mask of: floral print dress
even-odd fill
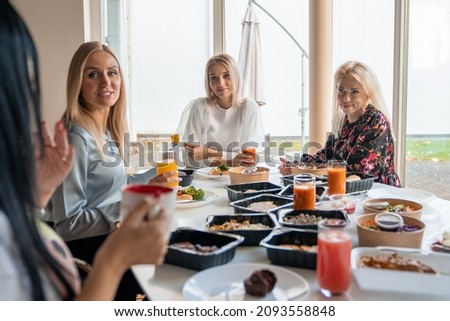
[[[347,116],[341,131],[337,137],[333,134],[329,134],[325,147],[317,152],[315,155],[303,154],[301,161],[306,162],[324,163],[330,159],[341,159],[347,161],[347,171],[360,174],[374,176],[376,182],[394,186],[401,187],[400,180],[394,169],[394,141],[387,118],[378,110],[373,106],[369,104],[364,113],[356,122],[350,123]]]

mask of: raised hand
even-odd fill
[[[74,146],[69,145],[67,135],[67,130],[64,126],[63,121],[59,120],[55,125],[55,135],[53,140],[50,138],[45,121],[41,123],[43,147],[39,144],[40,140],[36,138],[36,142],[34,150],[36,174],[37,179],[38,193],[37,202],[36,206],[44,209],[56,188],[60,185],[71,170],[74,156]]]

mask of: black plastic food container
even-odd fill
[[[248,220],[250,224],[256,224],[260,223],[269,227],[266,229],[243,229],[225,230],[219,231],[225,233],[230,233],[242,236],[244,239],[240,246],[258,246],[261,240],[272,232],[275,227],[279,227],[275,217],[271,214],[253,213],[254,214],[247,213],[245,214],[223,215],[211,215],[207,217],[206,229],[209,230],[210,227],[214,225],[221,225],[227,222],[234,220],[238,223]],[[215,230],[210,232],[216,232]]]
[[[184,175],[180,175],[179,173],[179,178],[183,179],[179,182],[179,185],[183,187],[187,187],[191,185],[194,179],[194,170],[186,169],[178,169],[178,172],[182,172],[186,174]]]
[[[282,188],[278,185],[272,183],[264,181],[265,182],[257,182],[238,184],[228,185],[224,186],[228,193],[228,197],[230,201],[235,201],[250,197],[255,196],[262,194],[276,194],[280,192]]]
[[[285,223],[284,218],[289,218],[297,216],[302,213],[304,214],[313,215],[317,217],[328,218],[336,218],[343,219],[348,221],[348,218],[344,211],[338,210],[325,211],[323,210],[303,210],[283,209],[278,212],[278,223],[282,226],[299,229],[317,229],[317,223],[303,224],[297,224],[286,222]]]
[[[293,185],[287,185],[276,195],[279,195],[285,197],[293,198]],[[316,184],[315,188],[316,192],[316,202],[318,202],[322,200],[326,194],[325,191],[328,188],[324,186],[317,186]]]
[[[276,212],[276,210],[286,207],[292,207],[293,203],[293,200],[287,197],[283,197],[278,195],[268,194],[262,194],[255,196],[236,201],[230,203],[230,206],[234,207],[235,213],[261,213]],[[248,208],[251,204],[259,202],[265,202],[268,201],[272,202],[276,207],[266,210],[259,210]]]
[[[283,186],[293,185],[294,176],[299,175],[301,174],[292,174],[294,175],[290,175],[282,176],[281,179]],[[327,184],[327,178],[326,176],[322,177],[317,177],[316,175],[316,185],[321,186],[326,186]]]
[[[170,239],[167,253],[165,257],[165,263],[179,266],[195,270],[202,270],[227,263],[233,259],[235,255],[236,248],[244,239],[242,236],[225,233],[216,233],[186,228],[181,228],[172,232]],[[170,245],[181,242],[188,242],[194,244],[199,244],[203,246],[210,246],[215,245],[219,248],[217,251],[205,253],[198,253],[176,248]]]
[[[361,179],[362,180],[357,180],[349,182],[348,180],[346,183],[346,193],[353,193],[365,191],[370,190],[373,186],[373,184],[375,179],[373,176],[358,174],[360,173],[347,173],[347,177],[351,175],[355,175],[360,177]]]
[[[276,229],[259,243],[260,245],[266,249],[268,259],[272,264],[296,267],[315,270],[316,268],[317,253],[301,250],[292,249],[280,246],[281,244],[301,245],[312,246],[317,245],[317,231],[310,230],[290,229]]]

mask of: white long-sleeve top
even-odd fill
[[[222,157],[228,160],[240,153],[243,145],[255,146],[258,150],[262,150],[264,139],[264,128],[262,118],[261,108],[253,99],[247,98],[238,106],[233,106],[228,109],[223,109],[217,104],[210,104],[204,96],[193,100],[187,105],[183,112],[177,131],[180,135],[180,142],[186,142],[201,146],[215,147],[222,152]]]

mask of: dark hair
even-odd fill
[[[0,210],[4,212],[10,223],[20,255],[31,283],[31,297],[35,300],[42,300],[46,299],[40,275],[41,267],[46,266],[50,268],[65,287],[70,297],[75,296],[72,288],[62,274],[62,268],[49,253],[40,237],[36,224],[34,214],[36,183],[33,145],[32,128],[36,128],[39,146],[43,146],[41,130],[39,71],[37,53],[31,36],[24,22],[8,1],[0,0],[0,120],[0,166],[1,170],[0,193]]]

